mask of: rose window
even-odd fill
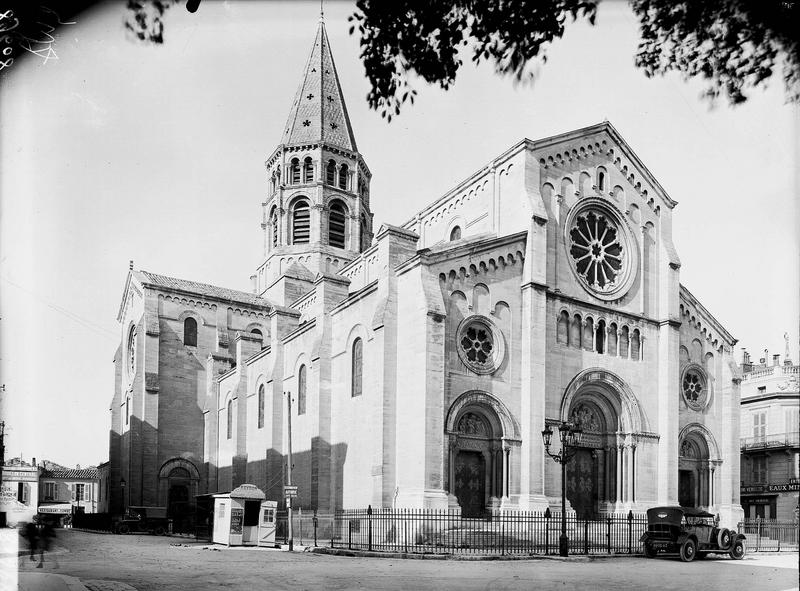
[[[691,409],[701,411],[708,405],[710,394],[709,390],[710,386],[703,370],[698,364],[692,364],[684,370],[681,382],[681,392],[684,400]]]
[[[501,363],[504,353],[504,344],[502,335],[497,327],[490,318],[478,315],[474,315],[464,320],[459,327],[456,342],[458,354],[461,359],[472,371],[482,374],[493,373]]]
[[[693,402],[697,402],[702,392],[703,388],[700,378],[694,373],[688,373],[684,378],[683,384],[684,394],[687,398]]]
[[[616,224],[604,214],[594,211],[590,211],[576,216],[569,234],[570,240],[570,253],[577,273],[591,288],[600,292],[610,291],[618,285],[625,261],[625,248]]]
[[[486,364],[490,358],[493,348],[491,332],[487,329],[476,326],[469,326],[461,340],[461,346],[468,360],[474,363],[482,364]]]

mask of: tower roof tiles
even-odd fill
[[[312,49],[303,76],[292,105],[282,138],[282,144],[298,144],[325,143],[353,151],[358,151],[347,111],[324,24],[320,22]]]

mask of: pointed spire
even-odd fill
[[[357,152],[357,147],[351,126],[321,13],[321,17],[316,36],[302,79],[297,91],[284,131],[282,139],[282,144],[305,144],[323,142]]]

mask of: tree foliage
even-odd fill
[[[675,71],[680,72],[684,78],[701,77],[708,81],[707,97],[715,98],[723,94],[733,105],[747,100],[746,91],[759,86],[772,76],[776,69],[781,68],[788,100],[797,102],[800,97],[800,60],[798,40],[800,36],[800,4],[792,0],[710,0],[675,2],[668,0],[632,0],[632,8],[640,20],[641,37],[635,63],[649,76]]]
[[[371,87],[367,97],[368,104],[390,120],[407,100],[413,103],[416,93],[409,79],[412,75],[445,89],[451,88],[466,55],[473,63],[491,62],[499,75],[521,80],[532,77],[528,64],[537,59],[545,62],[547,46],[563,35],[567,23],[582,18],[594,25],[598,0],[455,0],[445,1],[415,0],[357,0],[355,13],[350,17],[351,33],[359,32],[361,56]],[[800,101],[800,56],[797,51],[800,26],[800,1],[784,0],[630,0],[631,7],[639,21],[641,37],[634,63],[649,77],[678,71],[685,79],[700,77],[707,81],[706,96],[712,99],[723,96],[733,104],[745,102],[748,91],[764,85],[777,69],[782,71],[788,101]],[[163,16],[169,6],[181,0],[127,0],[131,17],[125,25],[142,40],[163,43]],[[187,8],[193,12],[200,0],[187,0]]]

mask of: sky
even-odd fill
[[[82,14],[57,31],[50,60],[31,55],[15,64],[0,86],[0,378],[0,410],[6,425],[6,457],[48,459],[64,465],[95,465],[108,459],[109,406],[114,388],[113,355],[122,338],[116,318],[130,259],[138,269],[247,291],[261,254],[261,204],[268,190],[264,161],[277,145],[316,32],[320,9],[317,2],[203,2],[195,15],[178,6],[167,11],[163,46],[142,45],[125,33],[123,3],[105,4]],[[419,98],[389,124],[366,105],[368,86],[359,57],[358,37],[347,33],[354,2],[326,2],[325,22],[358,146],[372,172],[371,199],[377,229],[382,222],[400,224],[524,137],[535,140],[609,119],[678,205],[673,215],[674,242],[682,262],[681,281],[734,336],[756,357],[784,351],[784,333],[788,333],[794,361],[798,355],[798,279],[797,142],[800,116],[796,107],[786,105],[782,82],[776,79],[735,109],[723,101],[712,107],[700,96],[704,85],[675,76],[649,79],[633,66],[639,30],[626,2],[601,2],[596,26],[576,22],[549,48],[547,64],[534,64],[535,82],[521,85],[495,74],[490,65],[475,67],[467,60],[449,92],[415,81]]]

